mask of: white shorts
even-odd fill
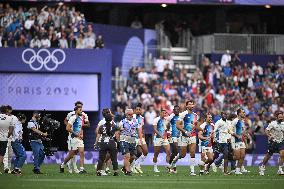
[[[201,146],[201,152],[204,153],[213,153],[213,149],[214,148],[210,147]]]
[[[140,139],[137,139],[137,146],[147,145],[146,144],[145,138],[142,138],[142,143]]]
[[[236,142],[233,148],[234,150],[245,149],[246,149],[246,146],[244,142]]]
[[[83,140],[80,139],[76,137],[72,138],[71,137],[70,144],[70,150],[77,150],[79,148],[84,148],[84,144]]]
[[[182,136],[179,143],[179,146],[187,146],[191,144],[196,144],[196,136],[188,137]]]
[[[160,146],[169,145],[169,140],[168,139],[158,138],[154,137],[154,142],[153,140],[154,146]]]
[[[180,143],[180,137],[172,137],[169,139],[169,143]]]

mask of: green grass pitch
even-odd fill
[[[284,176],[280,176],[276,175],[277,167],[267,167],[266,176],[258,176],[258,167],[248,167],[246,168],[252,172],[244,175],[235,175],[223,176],[221,172],[215,173],[211,172],[209,175],[197,176],[189,176],[188,171],[190,167],[178,167],[178,174],[168,174],[163,166],[159,167],[161,173],[152,173],[152,166],[144,166],[142,167],[144,174],[140,175],[136,174],[132,176],[124,176],[121,172],[119,177],[110,176],[100,177],[96,177],[94,166],[90,165],[86,165],[87,174],[83,175],[75,174],[71,174],[66,171],[63,174],[59,172],[59,165],[42,165],[42,172],[45,174],[39,175],[34,175],[32,172],[32,165],[24,165],[23,174],[19,176],[8,174],[4,174],[0,175],[0,189],[50,189],[54,188],[62,189],[69,188],[76,189],[80,188],[85,189],[93,188],[102,189],[106,188],[109,189],[152,189],[152,188],[159,189],[176,189],[180,188],[185,189],[263,189],[284,189]]]

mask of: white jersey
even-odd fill
[[[268,125],[269,126],[265,129],[270,132],[271,137],[272,137],[274,142],[280,143],[283,142],[284,138],[284,122],[278,123],[277,121],[273,121]]]
[[[13,133],[12,141],[21,140],[22,140],[23,130],[22,124],[17,118],[17,122],[16,120],[15,125]]]
[[[75,115],[76,115],[75,111],[71,111],[73,112],[69,112],[66,117],[67,122],[69,122],[70,118]],[[89,120],[88,119],[88,115],[84,112],[82,112],[82,114],[84,117],[84,122],[88,122]],[[69,133],[68,140],[68,142],[71,138],[71,133]]]
[[[214,131],[216,134],[216,142],[221,143],[227,143],[227,140],[231,137],[230,130],[230,126],[228,121],[224,121],[223,119],[219,119],[215,124]]]
[[[0,141],[8,141],[8,139],[9,127],[13,127],[12,117],[5,114],[0,114]]]

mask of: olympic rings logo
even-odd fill
[[[32,70],[37,71],[41,70],[43,67],[47,70],[49,71],[53,71],[57,69],[58,65],[59,65],[65,62],[66,56],[65,52],[61,49],[55,49],[55,50],[51,52],[47,49],[41,49],[37,52],[33,49],[27,48],[29,49],[25,49],[22,53],[22,61],[27,64],[29,65]]]

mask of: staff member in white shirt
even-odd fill
[[[6,106],[1,106],[0,109],[0,175],[3,168],[3,159],[6,152],[7,145],[8,141],[8,138],[12,135],[13,131],[12,119],[10,116],[6,115],[7,111]]]
[[[22,142],[23,136],[22,138],[23,133],[23,129],[22,124],[26,122],[26,117],[25,115],[20,113],[20,114],[17,115],[17,119],[15,122],[15,126],[14,130],[11,144],[15,155],[16,157],[14,163],[14,168],[11,173],[14,174],[21,174],[21,169],[23,166],[27,157],[24,146],[23,147]]]

